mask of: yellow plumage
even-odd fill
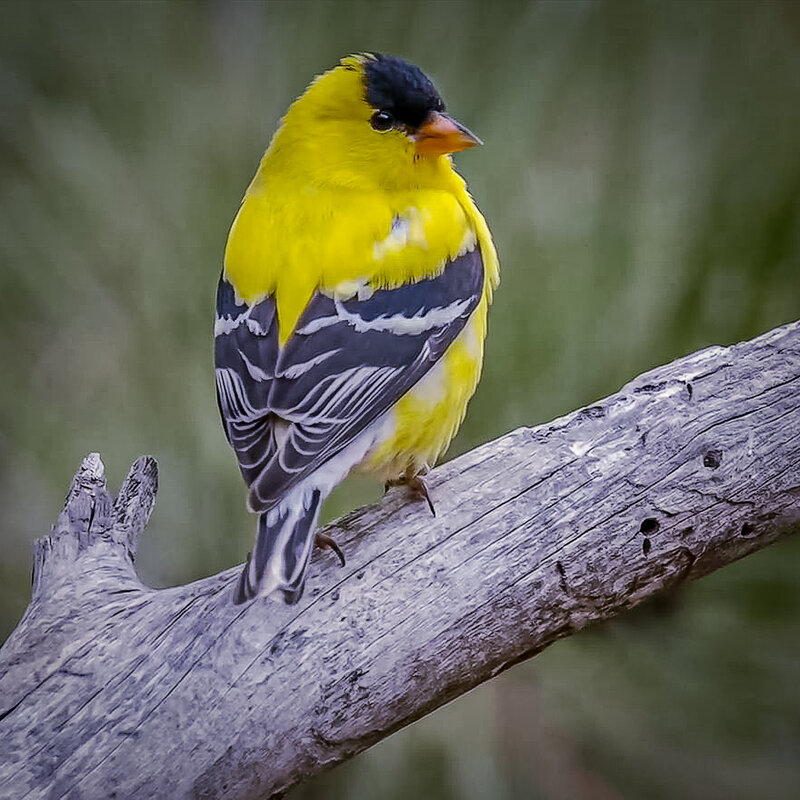
[[[237,301],[251,308],[267,298],[275,305],[279,345],[282,349],[293,339],[312,298],[318,294],[338,300],[369,298],[376,291],[399,288],[438,276],[458,258],[478,247],[483,267],[482,296],[463,327],[439,360],[408,390],[399,396],[382,418],[381,429],[356,468],[387,478],[414,475],[441,455],[457,431],[480,376],[488,306],[498,279],[498,262],[489,230],[446,152],[424,153],[407,123],[380,132],[369,123],[377,109],[368,102],[365,73],[377,67],[373,56],[351,56],[317,79],[289,109],[264,156],[233,223],[225,252],[223,277],[233,288]],[[459,150],[478,141],[458,125],[459,131],[444,134],[464,141]],[[402,82],[406,62],[388,59],[386,70],[395,69]],[[409,71],[410,92],[422,81]]]

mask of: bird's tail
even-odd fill
[[[307,567],[313,547],[315,532],[323,498],[320,490],[315,490],[297,502],[281,505],[259,515],[256,545],[242,572],[235,591],[234,602],[239,605],[259,596],[265,596],[279,591],[287,604],[296,603],[302,595]]]

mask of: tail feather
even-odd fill
[[[279,591],[287,604],[296,603],[302,595],[305,581],[305,575],[313,546],[317,523],[323,498],[320,489],[315,489],[309,495],[297,497],[295,503],[287,503],[259,515],[258,530],[255,548],[244,567],[237,585],[234,598],[235,604],[242,604],[256,597]]]

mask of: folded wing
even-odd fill
[[[479,303],[484,284],[484,269],[478,247],[450,262],[439,276],[392,289],[383,289],[344,300],[315,292],[286,344],[280,347],[275,302],[271,296],[252,306],[237,302],[233,289],[223,275],[218,288],[215,339],[217,397],[226,432],[250,490],[249,505],[255,511],[264,512],[274,507],[285,493],[342,450],[424,376],[446,351]]]

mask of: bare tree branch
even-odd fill
[[[146,457],[136,461],[115,502],[106,490],[103,466],[97,454],[83,460],[52,533],[36,542],[32,602],[0,653],[0,795],[11,797],[129,798],[202,797],[257,798],[283,791],[305,777],[340,762],[558,639],[690,579],[698,578],[797,529],[800,518],[800,322],[731,348],[710,348],[643,375],[609,398],[543,426],[515,431],[437,468],[429,477],[438,517],[396,489],[376,505],[358,510],[328,528],[348,557],[343,570],[330,552],[316,553],[302,603],[290,608],[264,599],[240,608],[230,602],[237,569],[185,586],[156,591],[141,585],[132,567],[138,536],[146,525],[156,495],[156,462]]]

